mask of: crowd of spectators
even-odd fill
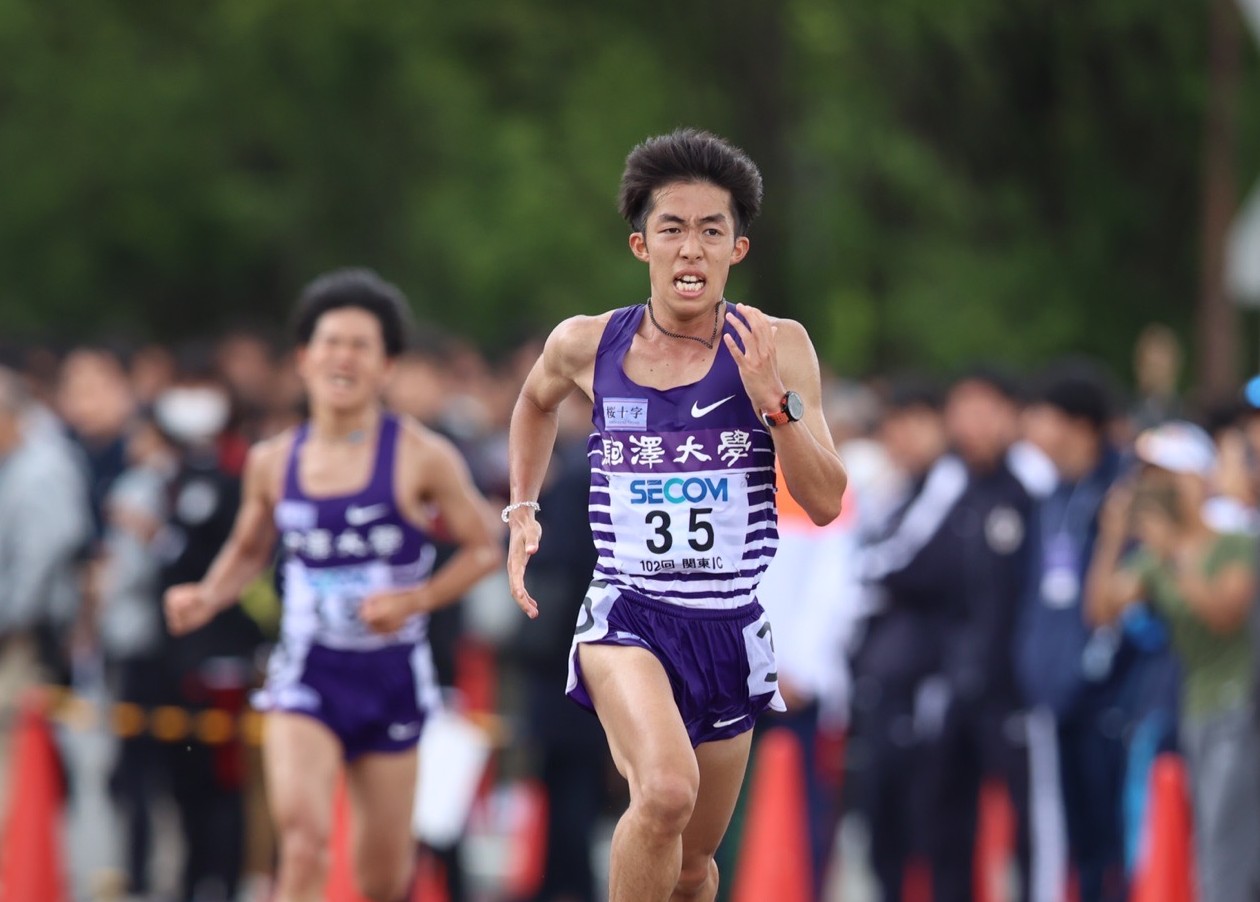
[[[1136,392],[1127,402],[1095,363],[1064,360],[1032,375],[978,366],[947,380],[908,376],[852,381],[830,376],[824,387],[828,419],[851,478],[844,514],[828,528],[805,524],[781,492],[780,552],[761,593],[774,622],[786,714],[763,721],[796,731],[806,755],[814,886],[822,899],[837,871],[859,863],[836,860],[838,826],[846,816],[866,825],[869,868],[885,899],[902,899],[908,873],[929,872],[936,902],[975,897],[973,858],[981,787],[1002,786],[1015,812],[1019,899],[1062,899],[1070,882],[1083,902],[1124,898],[1137,860],[1143,822],[1130,797],[1160,751],[1184,755],[1190,776],[1202,900],[1253,899],[1260,834],[1260,757],[1256,743],[1253,605],[1260,474],[1260,407],[1249,393],[1192,405],[1179,392],[1177,339],[1156,327],[1138,342]],[[10,350],[0,371],[0,751],[22,688],[44,682],[80,689],[95,679],[114,702],[242,714],[276,626],[275,594],[265,580],[213,628],[173,640],[161,619],[162,589],[201,575],[232,523],[246,448],[301,419],[304,403],[287,350],[248,330],[184,346]],[[530,570],[531,592],[550,608],[536,624],[499,615],[490,629],[458,606],[435,617],[432,634],[441,682],[456,688],[461,650],[470,637],[493,648],[507,747],[503,772],[535,775],[551,799],[540,902],[584,902],[598,897],[590,846],[613,783],[598,722],[562,698],[569,638],[594,563],[586,514],[588,407],[574,400],[562,412],[558,452],[541,501],[546,540]],[[144,732],[118,737],[110,787],[124,841],[117,866],[131,898],[153,900],[153,810],[162,798],[178,810],[184,857],[178,899],[235,899],[253,849],[247,803],[254,778],[245,741],[171,744]],[[519,384],[540,348],[529,342],[493,363],[467,343],[447,339],[399,358],[385,403],[454,439],[491,501],[507,495],[506,426]],[[444,852],[453,898],[465,898],[457,855]]]

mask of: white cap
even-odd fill
[[[1210,436],[1200,427],[1185,421],[1170,421],[1144,431],[1137,437],[1135,444],[1135,454],[1141,461],[1175,473],[1188,473],[1206,477],[1212,474],[1216,464],[1216,450]]]

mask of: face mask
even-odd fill
[[[230,412],[228,396],[221,389],[210,387],[176,387],[163,392],[156,400],[154,406],[154,416],[161,429],[177,442],[188,445],[203,444],[217,437],[227,423]]]

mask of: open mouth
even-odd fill
[[[692,274],[684,274],[676,277],[673,283],[675,290],[681,295],[685,297],[696,297],[703,293],[706,286],[706,281],[703,276]]]

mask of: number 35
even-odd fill
[[[712,508],[690,508],[688,544],[693,550],[701,552],[710,550],[714,546],[715,536],[712,524],[705,518],[712,513]],[[673,544],[673,537],[670,529],[672,520],[668,512],[664,510],[652,510],[645,515],[645,524],[653,528],[655,535],[647,540],[647,549],[655,554],[664,554],[669,552]]]

